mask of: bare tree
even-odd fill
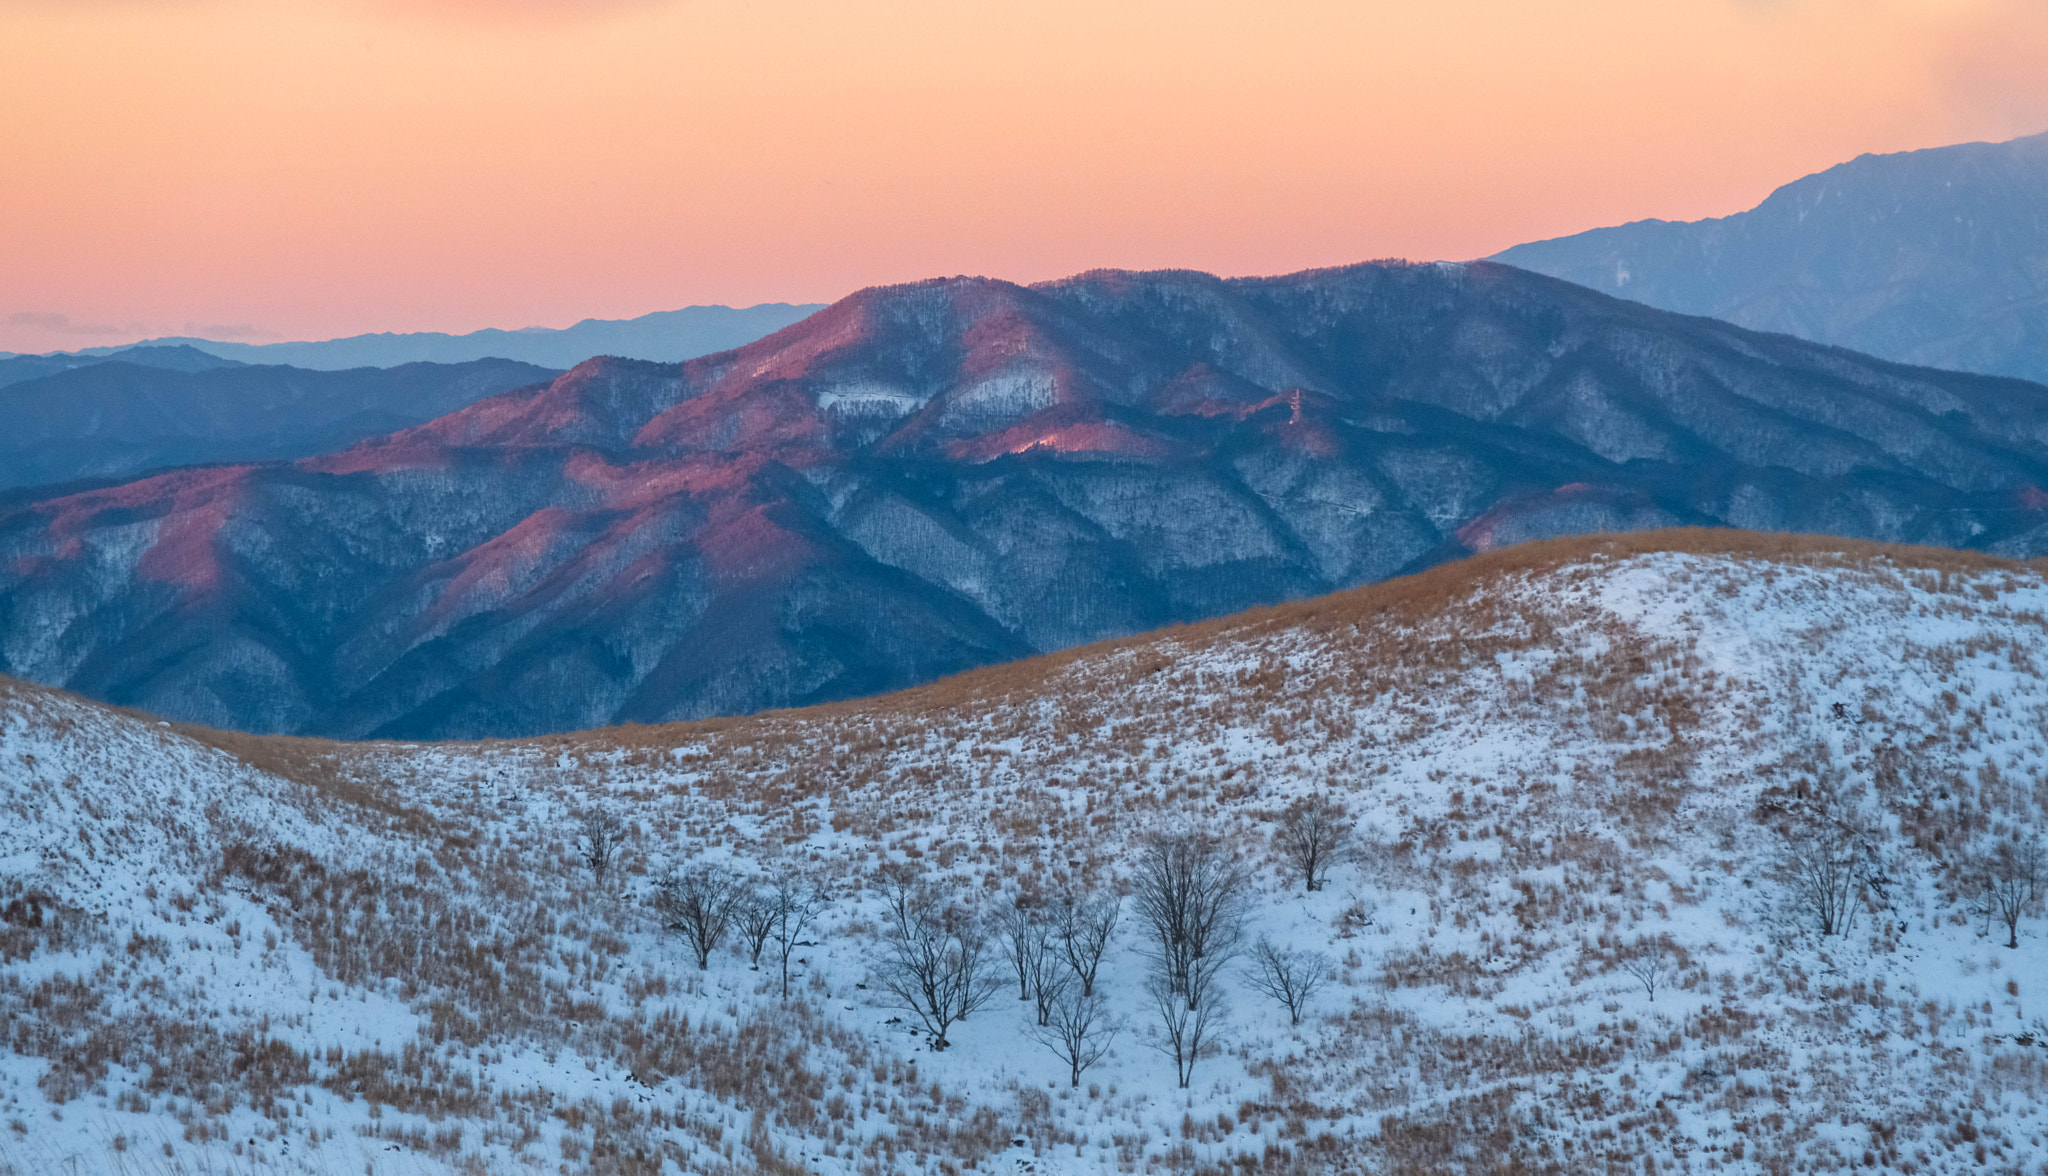
[[[1121,1022],[1111,1019],[1101,993],[1085,994],[1063,983],[1059,994],[1032,1035],[1070,1067],[1070,1085],[1077,1088],[1082,1074],[1105,1056],[1122,1026]]]
[[[2048,868],[2041,843],[2036,840],[2023,843],[2002,841],[1986,859],[1983,870],[1986,914],[1996,916],[2008,930],[2008,948],[2017,949],[2017,924],[2023,916],[2033,910],[2041,898],[2044,881],[2048,881]]]
[[[1655,992],[1674,978],[1684,963],[1684,956],[1675,949],[1666,936],[1655,939],[1639,939],[1633,948],[1623,951],[1617,961],[1617,966],[1644,987],[1649,1000],[1654,1004]]]
[[[1292,1024],[1298,1025],[1303,1011],[1316,990],[1325,982],[1331,962],[1326,955],[1312,951],[1283,949],[1262,935],[1253,947],[1248,979],[1254,988],[1278,1001],[1288,1010]]]
[[[778,912],[770,896],[743,887],[736,898],[733,910],[733,923],[749,953],[750,965],[757,970],[766,945],[773,934]]]
[[[1330,868],[1338,859],[1351,839],[1352,830],[1340,806],[1322,794],[1295,801],[1283,814],[1275,839],[1282,853],[1303,882],[1307,893],[1323,889]]]
[[[601,887],[614,864],[625,839],[628,829],[625,823],[608,808],[597,806],[586,810],[581,819],[578,852],[579,859],[592,871],[595,882]]]
[[[991,972],[989,938],[972,911],[929,890],[900,887],[898,878],[880,880],[891,921],[884,933],[885,958],[877,969],[878,982],[900,1007],[916,1016],[931,1036],[934,1051],[948,1048],[947,1029],[987,1004],[1005,984],[1004,978]]]
[[[769,936],[776,948],[780,977],[780,996],[786,1000],[789,992],[789,965],[795,946],[806,946],[802,937],[828,903],[823,888],[816,880],[799,870],[787,869],[776,874],[764,899],[768,912]]]
[[[1049,1025],[1055,1004],[1074,986],[1077,978],[1070,974],[1064,962],[1048,950],[1036,962],[1031,980],[1031,991],[1038,1026]]]
[[[1188,1088],[1196,1061],[1215,1052],[1215,1037],[1222,1020],[1222,1001],[1215,993],[1197,993],[1194,1002],[1163,973],[1155,971],[1147,980],[1146,990],[1159,1017],[1162,1034],[1154,1044],[1174,1062],[1179,1087]],[[1196,982],[1206,987],[1212,973]]]
[[[681,873],[671,870],[656,883],[652,903],[667,930],[679,934],[692,949],[700,970],[708,969],[708,957],[723,939],[733,921],[736,905],[747,896],[737,881],[726,871],[711,866]]]
[[[1081,996],[1093,996],[1096,975],[1120,917],[1122,898],[1112,891],[1095,896],[1069,894],[1055,911],[1056,947],[1081,984]]]
[[[1138,850],[1134,882],[1134,905],[1154,935],[1151,950],[1155,966],[1171,990],[1183,995],[1192,1009],[1210,987],[1206,980],[1218,972],[1240,951],[1250,873],[1217,837],[1207,833],[1183,832],[1155,835]]]
[[[1038,1026],[1048,1026],[1053,1007],[1067,987],[1068,979],[1055,924],[1047,911],[1033,905],[1020,896],[1007,901],[996,916],[994,930],[1000,947],[1019,983],[1020,1000],[1034,1001]]]
[[[1796,904],[1817,921],[1823,937],[1847,932],[1853,924],[1855,902],[1863,890],[1867,875],[1864,851],[1858,839],[1843,832],[1795,840],[1780,871]]]
[[[921,905],[932,901],[932,892],[915,866],[907,862],[885,862],[879,866],[869,881],[869,887],[881,897],[885,918],[893,931],[902,932],[907,928]]]
[[[1020,986],[1019,1001],[1030,1000],[1034,979],[1043,971],[1042,960],[1053,951],[1051,930],[1039,910],[1020,897],[1013,897],[1000,910],[995,921],[996,930],[1004,956],[1009,960]]]

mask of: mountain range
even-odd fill
[[[454,364],[489,358],[508,359],[561,370],[598,354],[663,362],[676,362],[742,345],[814,313],[821,306],[772,303],[747,307],[695,306],[620,320],[585,319],[567,328],[486,329],[457,335],[437,332],[374,333],[327,340],[257,344],[172,336],[124,346],[92,348],[42,359],[92,359],[126,355],[136,348],[188,348],[221,358],[252,364],[279,365],[326,371],[426,362]]]
[[[1261,279],[1105,271],[1030,287],[966,277],[864,291],[748,347],[672,366],[606,358],[330,456],[179,471],[107,488],[16,497],[0,511],[0,669],[166,715],[244,729],[350,736],[478,737],[748,711],[874,693],[986,663],[1365,582],[1465,553],[1549,535],[1701,523],[2040,553],[2048,544],[2048,388],[2013,380],[1918,369],[1627,302],[1507,266],[1380,263]]]
[[[238,361],[225,359],[187,345],[139,345],[105,355],[73,353],[54,353],[46,355],[9,355],[0,359],[0,388],[85,367],[117,361],[145,367],[184,372],[200,372],[242,366]]]
[[[1698,222],[1643,221],[1517,246],[1494,259],[1669,310],[1722,318],[1753,329],[1783,332],[1904,362],[2048,381],[2048,133],[2001,143],[1973,143],[1886,155],[1866,155],[1785,185],[1752,210]]]
[[[429,420],[512,388],[545,383],[559,372],[511,360],[489,359],[456,364],[419,363],[331,372],[221,360],[186,347],[141,348],[10,383],[0,377],[0,417],[9,423],[0,440],[0,489],[65,483],[83,479],[122,479],[165,467],[297,457],[339,449],[367,438]],[[14,374],[47,362],[44,356],[0,361],[0,373]]]

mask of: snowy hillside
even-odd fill
[[[2048,804],[2048,581],[2038,569],[1974,555],[1723,532],[1667,532],[1514,548],[1366,589],[989,670],[879,699],[738,719],[471,745],[346,745],[178,729],[21,684],[0,696],[0,989],[9,1049],[0,1059],[0,1172],[1167,1172],[2043,1170],[2048,1128],[2048,940],[2037,893],[2020,895],[2014,949],[1990,883],[2011,887]],[[923,888],[910,916],[1124,896],[1097,982],[1115,1038],[1079,1080],[1034,1034],[1036,1012],[993,942],[985,962],[1006,987],[948,1031],[943,1052],[887,996],[890,879]],[[1181,1088],[1163,1033],[1141,878],[1148,846],[1209,836],[1251,874],[1242,947],[1203,1002],[1221,1034]],[[819,920],[788,934],[789,996],[772,936],[756,970],[738,933],[698,965],[648,901],[666,871],[711,866],[820,887]],[[1307,893],[1275,835],[1322,800],[1352,831],[1324,889]],[[1297,1024],[1252,982],[1261,937],[1323,979]],[[582,859],[583,817],[602,811],[625,822],[624,847],[602,885]]]

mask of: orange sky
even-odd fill
[[[961,272],[1034,280],[1103,265],[1265,273],[1386,256],[1471,258],[1523,241],[1642,216],[1690,218],[1747,208],[1780,183],[1854,155],[2048,129],[2048,0],[760,0],[0,0],[0,350],[72,348],[173,332],[247,338],[318,338],[363,331],[564,324],[702,302],[826,301],[864,285]]]

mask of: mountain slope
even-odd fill
[[[174,728],[22,684],[0,689],[0,942],[8,1043],[0,1052],[1,1160],[18,1171],[119,1170],[127,1160],[189,1170],[382,1171],[811,1172],[1244,1172],[2035,1171],[2048,1157],[2040,977],[2048,974],[2048,929],[2037,907],[1987,933],[1982,878],[1997,849],[2043,833],[2048,587],[2040,570],[1977,555],[1715,531],[1564,541],[1502,551],[1375,587],[973,673],[899,696],[747,718],[469,746],[345,745]],[[1033,1006],[1007,987],[936,1052],[881,989],[886,866],[981,911],[1128,886],[1147,838],[1193,829],[1215,835],[1250,874],[1249,925],[1285,950],[1321,952],[1324,983],[1297,1026],[1233,964],[1214,993],[1222,1043],[1179,1088],[1146,989],[1146,921],[1127,900],[1096,983],[1122,1032],[1080,1083],[1033,1036]],[[786,1000],[773,944],[754,971],[743,943],[721,945],[702,971],[644,901],[665,869],[707,865],[819,882],[825,910],[793,947]],[[1344,806],[1357,834],[1324,890],[1306,894],[1276,839],[1291,806],[1316,795]],[[1790,874],[1819,845],[1857,866],[1844,929],[1824,934]],[[607,806],[630,830],[608,883],[579,860],[578,818]]]
[[[145,349],[0,387],[0,414],[11,426],[0,442],[0,488],[54,484],[89,478],[123,478],[154,469],[199,463],[297,457],[345,447],[365,438],[428,420],[487,397],[552,378],[557,372],[511,361],[485,360],[455,365],[419,363],[387,369],[317,372],[279,366],[248,366],[191,352],[211,365],[163,366],[158,354],[189,349]]]
[[[334,456],[173,473],[122,486],[19,500],[0,512],[0,669],[216,726],[352,736],[471,737],[750,711],[875,693],[995,661],[1374,580],[1461,553],[1548,535],[1702,522],[2037,553],[2048,543],[2048,388],[1915,369],[1653,310],[1507,267],[1387,264],[1262,279],[1103,272],[1029,288],[967,277],[867,291],[748,347],[674,367],[606,359]]]
[[[1722,318],[1753,329],[1782,332],[1909,363],[2048,381],[2048,133],[1998,144],[1977,143],[1857,159],[1786,185],[1755,208],[1732,216],[1687,223],[1643,221],[1510,248],[1494,259],[1670,310]]]
[[[320,341],[249,344],[180,337],[146,341],[142,346],[179,345],[250,364],[285,365],[328,372],[361,367],[389,367],[422,362],[456,364],[491,358],[512,360],[561,370],[601,354],[659,362],[676,362],[740,346],[807,317],[821,306],[766,303],[749,307],[695,306],[620,320],[585,319],[567,328],[485,329],[458,335],[436,332],[374,333]],[[120,355],[127,348],[96,348],[79,354]]]

